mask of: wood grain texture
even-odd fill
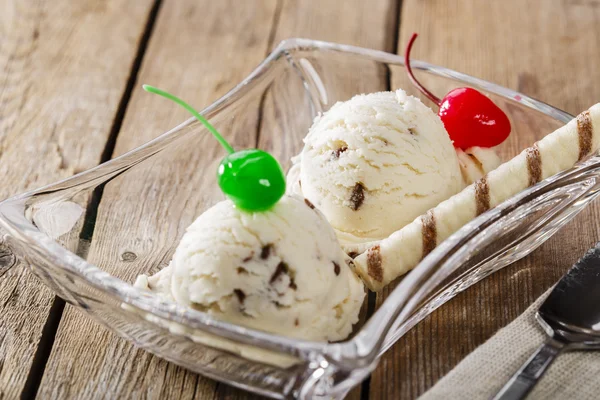
[[[340,43],[392,51],[395,44],[397,0],[380,0],[367,2],[355,0],[344,1],[343,4],[334,2],[324,2],[317,0],[285,0],[275,35],[274,45],[282,40],[293,37],[299,37]]]
[[[269,47],[272,23],[277,9],[277,1],[252,1],[164,0],[161,7],[115,149],[115,156],[150,140],[188,118],[189,114],[159,97],[145,93],[141,88],[141,83],[149,83],[177,94],[199,108],[212,102],[245,77],[264,57]],[[167,157],[158,161],[153,168],[132,172],[106,186],[99,209],[97,222],[88,259],[105,270],[131,283],[139,273],[154,273],[170,259],[174,246],[186,228],[206,206],[222,198],[213,176],[217,166],[206,163],[200,154],[224,154],[217,142],[205,134],[194,147],[177,154],[176,158]],[[40,398],[161,398],[204,399],[221,397],[218,384],[151,355],[99,326],[87,317],[67,306],[39,393]],[[237,121],[226,129],[229,137],[237,147],[253,147],[258,113],[253,120]],[[243,392],[231,390],[228,397],[247,397]]]
[[[595,50],[600,43],[600,3],[596,1],[541,0],[528,2],[525,10],[521,1],[485,2],[474,0],[457,1],[433,0],[429,1],[405,0],[401,12],[400,37],[398,50],[400,54],[412,32],[419,32],[420,36],[413,53],[414,57],[476,76],[520,91],[575,114],[600,100],[600,54]],[[596,202],[529,257],[501,271],[458,296],[433,314],[405,336],[384,356],[372,377],[370,394],[372,399],[414,398],[429,388],[470,352],[526,309],[528,305],[554,283],[598,238],[600,207]]]
[[[96,1],[9,1],[0,2],[0,175],[2,179],[0,199],[67,177],[94,166],[99,162],[123,93],[152,2],[145,0],[127,6],[124,0]],[[54,295],[25,269],[16,267],[0,280],[0,398],[17,398],[23,389]]]

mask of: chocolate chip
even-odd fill
[[[353,251],[352,251],[348,253],[348,256],[353,259],[355,259],[360,253]]]
[[[375,281],[382,282],[383,280],[382,258],[380,252],[380,245],[377,245],[370,248],[367,253],[367,263],[368,275],[372,277]]]
[[[311,209],[315,209],[315,207],[312,202],[311,202],[307,199],[305,198],[304,200],[305,204],[309,206]]]
[[[244,303],[246,296],[246,294],[240,289],[234,289],[234,293],[238,299],[241,305],[242,304]]]
[[[280,262],[277,266],[275,270],[270,279],[269,284],[273,284],[283,273],[287,274],[289,269],[287,264],[283,262]],[[290,285],[291,287],[291,282]]]
[[[364,189],[365,189],[362,183],[358,182],[357,182],[354,187],[351,194],[350,200],[351,204],[350,208],[355,211],[357,211],[363,203],[365,197],[364,193]]]
[[[332,158],[337,159],[339,158],[342,153],[348,150],[348,148],[347,146],[343,146],[343,147],[337,149],[332,152]]]
[[[266,244],[268,245],[263,246],[261,250],[260,258],[264,260],[268,258],[270,254],[272,246],[274,246],[271,244]]]
[[[337,277],[340,274],[341,270],[339,264],[338,264],[335,262],[333,262],[334,268],[334,272]]]
[[[250,255],[243,259],[243,262],[248,262],[253,258],[254,254],[254,253],[253,251]]]
[[[236,270],[238,274],[248,274],[248,272],[245,268],[241,267],[237,267]]]
[[[291,288],[293,290],[297,290],[297,286],[295,282],[294,278],[290,278],[289,288]]]
[[[294,322],[295,327],[296,326],[299,326],[299,320],[297,317]]]

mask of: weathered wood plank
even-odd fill
[[[369,2],[365,2],[354,0],[342,4],[329,2],[325,3],[318,0],[286,0],[284,2],[275,37],[274,45],[282,40],[293,37],[300,37],[380,49],[393,49],[396,36],[397,0],[380,0]]]
[[[95,1],[58,1],[48,2],[10,0],[0,2],[0,175],[2,179],[0,197],[4,198],[71,175],[94,166],[99,162],[130,73],[132,63],[152,4],[151,0],[138,1],[131,5],[125,0]],[[26,270],[17,267],[0,280],[0,398],[17,398],[22,392],[54,295]]]
[[[600,3],[596,1],[529,1],[525,10],[521,1],[483,2],[474,0],[454,1],[433,0],[429,1],[405,0],[401,12],[399,50],[400,54],[413,31],[420,32],[418,44],[414,49],[413,57],[451,68],[516,89],[575,114],[600,100],[600,87],[596,83],[600,77],[600,56],[595,50],[600,43],[599,12]],[[399,341],[384,357],[372,377],[370,394],[373,399],[414,398],[429,388],[472,350],[521,313],[536,298],[552,285],[585,250],[596,241],[600,232],[599,220],[600,206],[596,203],[533,254],[500,272],[462,294],[434,313]]]
[[[141,90],[141,83],[150,83],[178,94],[199,108],[212,102],[247,75],[264,57],[268,49],[272,23],[277,9],[277,0],[253,1],[164,0],[148,47],[115,149],[116,156],[155,137],[188,118],[188,114],[157,96],[150,95]],[[105,270],[131,282],[138,273],[156,271],[160,260],[170,259],[173,242],[202,210],[221,197],[214,180],[215,165],[207,165],[198,152],[223,153],[215,140],[207,136],[198,147],[155,165],[152,171],[132,172],[105,187],[88,259]],[[39,393],[41,398],[213,398],[220,385],[153,356],[112,334],[69,306],[65,312]],[[251,147],[255,140],[258,111],[253,121],[235,121],[234,142],[239,146]],[[126,252],[135,254],[135,260],[121,256]],[[120,229],[125,226],[135,226],[135,231]],[[157,182],[172,182],[164,185],[157,187]]]

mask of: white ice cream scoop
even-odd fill
[[[203,311],[229,322],[282,335],[310,340],[342,340],[351,333],[352,325],[358,321],[358,316],[364,297],[364,285],[344,261],[347,257],[341,249],[333,230],[322,215],[310,202],[298,197],[284,196],[272,209],[262,212],[246,212],[237,208],[229,201],[222,201],[203,213],[187,230],[176,250],[171,265],[152,277],[141,276],[136,283],[138,287],[153,290],[184,305]]]
[[[403,90],[355,96],[348,101],[335,104],[330,110],[315,120],[305,140],[305,146],[288,180],[293,191],[300,192],[320,209],[338,233],[342,243],[365,242],[382,239],[409,223],[415,218],[462,189],[463,181],[457,155],[440,119],[432,110],[415,97],[407,95]],[[298,178],[291,178],[298,173]]]

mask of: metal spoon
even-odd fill
[[[509,400],[525,398],[561,351],[578,349],[583,350],[589,350],[600,349],[600,241],[563,276],[537,312],[536,318],[549,336],[548,340],[543,344],[506,384],[494,398],[494,400]]]

